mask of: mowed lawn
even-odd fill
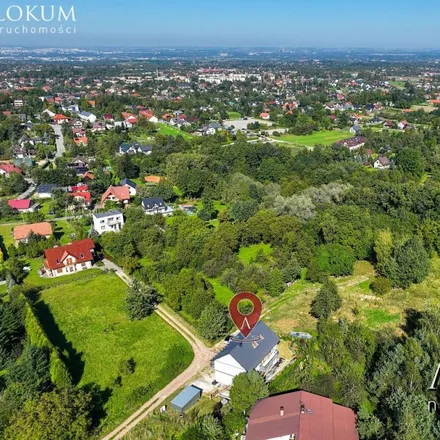
[[[68,357],[68,364],[75,382],[80,386],[95,385],[99,386],[107,400],[104,406],[106,415],[101,424],[102,432],[108,432],[172,380],[190,364],[193,358],[193,353],[187,341],[155,314],[141,321],[129,321],[124,310],[127,286],[114,273],[104,273],[91,279],[51,288],[42,292],[36,308],[39,319],[53,343]],[[136,367],[132,375],[122,375],[122,382],[118,385],[119,367],[121,361],[134,359]]]
[[[273,138],[291,143],[302,146],[312,147],[318,144],[326,146],[330,145],[340,140],[349,138],[354,136],[350,132],[346,131],[335,130],[331,131],[323,131],[315,132],[311,135],[300,136],[289,134],[283,135],[279,137]]]
[[[181,135],[184,139],[188,140],[192,138],[190,134],[183,131],[177,128],[163,124],[158,124],[158,133],[169,136],[171,136],[175,137]]]

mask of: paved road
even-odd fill
[[[202,341],[195,335],[191,331],[174,313],[170,312],[160,305],[156,308],[156,313],[166,322],[180,333],[190,344],[194,353],[194,360],[188,368],[154,396],[109,434],[102,438],[102,440],[117,440],[121,439],[140,422],[159,406],[171,395],[179,389],[191,381],[195,376],[200,374],[203,370],[209,366],[215,351],[206,347]],[[130,277],[124,273],[120,267],[113,263],[107,260],[103,260],[104,264],[104,268],[114,270],[121,279],[129,285],[132,281]]]
[[[56,136],[56,146],[57,148],[56,157],[60,157],[64,154],[66,150],[65,149],[64,140],[61,127],[62,126],[54,124],[50,126],[53,128],[53,129]]]
[[[34,181],[30,178],[25,178],[25,179],[29,185],[30,185],[26,191],[17,197],[18,200],[26,199],[30,197],[32,195],[36,188]]]

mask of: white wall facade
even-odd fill
[[[234,377],[241,373],[245,373],[247,371],[229,354],[225,356],[214,361],[214,365],[215,379],[220,384],[228,386],[232,385],[232,381]]]

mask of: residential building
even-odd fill
[[[16,243],[22,242],[27,243],[30,235],[38,235],[47,238],[49,238],[53,233],[52,227],[50,223],[46,222],[38,223],[27,225],[19,225],[14,228],[13,233],[14,239]]]
[[[54,123],[58,125],[62,125],[63,123],[67,123],[69,120],[70,119],[66,116],[61,114],[55,114],[52,119]]]
[[[89,269],[93,266],[95,245],[92,239],[89,238],[71,243],[65,246],[56,247],[44,251],[45,256],[44,267],[42,271],[42,275],[46,275],[50,277],[56,277],[65,275]]]
[[[37,187],[36,192],[37,197],[41,199],[46,198],[51,198],[52,196],[52,190],[62,188],[55,184],[42,184]]]
[[[82,112],[78,114],[78,116],[81,120],[86,121],[92,124],[96,122],[97,118],[94,114],[90,113],[91,112],[82,111]]]
[[[247,338],[248,340],[259,339],[253,342],[242,342],[230,341],[224,349],[213,358],[213,366],[215,374],[215,380],[220,384],[229,386],[232,384],[233,378],[239,374],[248,372],[254,370],[260,372],[263,376],[270,377],[276,367],[279,360],[279,356],[278,345],[280,341],[277,335],[268,327],[261,320],[254,328]],[[244,339],[242,335],[238,335],[236,339]]]
[[[100,235],[107,232],[119,232],[123,228],[124,224],[124,218],[122,213],[118,210],[113,210],[107,212],[101,213],[97,213],[93,215],[93,229]]]
[[[15,199],[17,200],[8,200],[8,205],[13,209],[21,213],[31,212],[33,211],[32,204],[32,200],[30,199],[25,199],[21,200]]]
[[[9,177],[11,173],[20,174],[22,174],[22,170],[14,165],[13,164],[3,163],[1,164],[0,165],[0,175],[2,175],[8,177]]]
[[[122,203],[127,204],[130,200],[130,192],[126,186],[110,186],[103,195],[101,199],[101,203],[103,204],[109,201]]]
[[[153,197],[151,198],[144,198],[142,201],[142,207],[145,213],[149,215],[161,214],[164,215],[170,215],[175,210],[171,207],[168,207],[164,202],[163,198],[157,197]]]
[[[385,156],[380,156],[374,163],[374,168],[380,170],[389,169],[391,165],[391,161]]]
[[[130,196],[134,196],[137,194],[137,190],[136,189],[137,185],[134,182],[127,178],[122,179],[119,184],[120,186],[124,186],[128,188],[130,195]]]
[[[251,409],[245,439],[250,440],[358,440],[358,434],[356,428],[356,416],[352,409],[332,403],[331,399],[303,391],[296,391],[266,398],[258,401]]]

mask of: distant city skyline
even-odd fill
[[[440,10],[440,3],[432,0],[416,3],[405,0],[370,0],[357,4],[347,0],[336,0],[332,1],[314,0],[307,2],[291,0],[275,0],[271,2],[260,0],[224,0],[220,1],[206,0],[169,0],[164,4],[142,0],[133,0],[127,3],[116,0],[108,0],[104,3],[85,0],[64,0],[57,3],[67,10],[71,6],[75,7],[76,35],[8,35],[4,29],[0,36],[0,45],[12,45],[74,47],[108,46],[115,47],[168,47],[172,46],[227,47],[284,47],[415,49],[440,48],[440,28],[433,25],[431,18]],[[11,0],[10,4],[0,6],[0,19],[4,17],[7,6],[16,5],[24,8],[29,2],[21,0]],[[0,22],[0,27],[20,26],[22,22],[12,23]],[[44,21],[26,25],[45,26]],[[46,0],[39,4],[45,5]],[[48,2],[47,7],[54,2]]]

